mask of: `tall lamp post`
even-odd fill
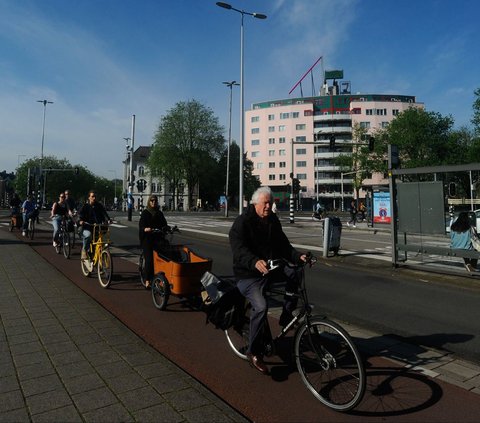
[[[240,84],[235,81],[229,82],[222,82],[230,89],[229,106],[229,133],[227,151],[227,159],[226,176],[225,199],[226,197],[225,204],[225,217],[228,217],[229,197],[229,172],[230,156],[231,134],[232,110],[232,90],[233,86],[239,86]]]
[[[228,10],[232,10],[241,14],[240,51],[240,86],[241,90],[240,101],[240,143],[239,148],[240,152],[239,177],[239,214],[242,214],[243,210],[243,165],[244,143],[244,23],[244,15],[248,15],[258,19],[267,19],[267,16],[263,14],[252,12],[254,13],[248,12],[234,8],[230,4],[222,2],[216,2],[217,6],[224,8]]]
[[[53,104],[53,102],[45,99],[43,100],[37,100],[37,102],[42,103],[44,107],[43,108],[43,119],[42,134],[41,147],[40,168],[40,177],[44,176],[43,175],[43,158],[45,131],[46,112],[46,108],[47,104]],[[40,205],[41,208],[43,201],[44,203],[45,191],[45,176],[44,178],[43,190],[42,194],[41,201],[39,201]]]

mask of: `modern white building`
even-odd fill
[[[424,107],[412,96],[385,94],[350,94],[350,83],[339,83],[333,79],[333,84],[329,86],[326,81],[322,88],[319,96],[266,101],[252,104],[251,110],[245,111],[245,152],[254,165],[254,175],[258,177],[263,185],[269,185],[274,192],[275,197],[285,208],[290,189],[286,186],[291,184],[291,174],[301,182],[301,198],[304,209],[319,201],[324,206],[330,209],[340,209],[342,196],[346,206],[354,197],[352,175],[334,164],[334,159],[341,154],[351,154],[355,147],[352,137],[353,128],[356,122],[370,133],[384,127],[401,112],[411,107]],[[368,186],[388,185],[388,181],[381,175],[373,175],[371,180],[364,180],[360,197],[364,197]],[[335,136],[335,149],[330,151],[330,139]]]

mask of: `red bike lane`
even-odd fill
[[[458,387],[407,369],[401,364],[379,356],[366,357],[367,388],[363,401],[356,409],[348,413],[335,412],[322,405],[307,389],[303,384],[291,358],[292,334],[284,339],[278,351],[280,355],[267,359],[272,375],[264,376],[234,355],[228,345],[224,333],[205,323],[205,314],[192,309],[177,297],[171,296],[166,311],[159,311],[154,307],[150,291],[145,290],[139,282],[137,265],[114,254],[114,277],[109,289],[101,289],[96,275],[84,277],[81,272],[78,246],[73,251],[69,260],[55,253],[51,245],[51,233],[39,231],[31,245],[35,250],[69,279],[114,315],[141,338],[181,368],[194,377],[227,403],[252,421],[261,422],[370,422],[381,421],[404,422],[478,422],[480,414],[480,396]],[[272,329],[277,324],[272,320]]]

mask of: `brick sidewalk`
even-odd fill
[[[87,421],[116,422],[152,421],[223,422],[241,422],[247,420],[199,383],[147,344],[60,273],[29,247],[5,229],[0,229],[0,338],[0,421],[78,422]]]

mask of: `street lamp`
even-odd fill
[[[47,104],[53,104],[53,102],[45,99],[43,100],[37,100],[37,102],[42,103],[44,107],[43,110],[43,122],[42,133],[41,148],[40,169],[40,177],[44,176],[43,175],[43,156],[44,144],[45,128],[46,112],[46,108]],[[41,201],[39,205],[41,206],[44,200],[45,194],[45,179],[44,177],[43,191]]]
[[[230,4],[222,2],[216,2],[217,6],[230,10],[236,11],[241,14],[240,51],[240,86],[241,90],[240,101],[240,143],[239,148],[240,152],[239,177],[239,214],[242,214],[243,210],[243,162],[244,140],[244,27],[243,23],[244,19],[244,15],[248,15],[258,19],[267,19],[266,15],[258,13],[252,13],[237,9],[231,6]]]
[[[225,204],[225,217],[228,217],[228,210],[229,202],[228,198],[229,194],[229,172],[230,156],[231,134],[232,109],[232,90],[233,86],[239,86],[240,84],[235,81],[229,82],[222,82],[230,89],[229,106],[229,133],[227,151],[227,161],[226,178],[225,199],[226,197]]]

